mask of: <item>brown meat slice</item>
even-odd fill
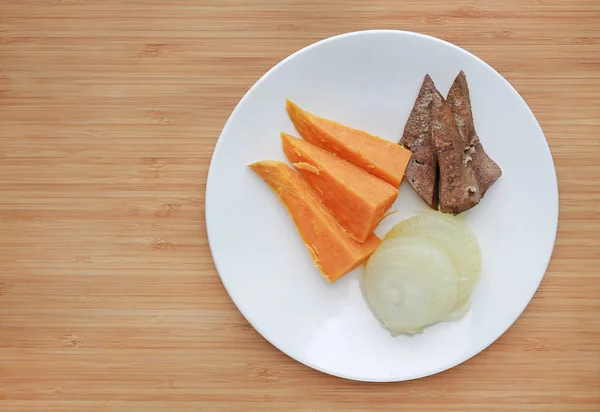
[[[435,149],[431,135],[431,105],[433,97],[438,92],[430,76],[426,75],[405,127],[404,132],[399,144],[411,151],[412,153],[405,175],[410,185],[431,208],[438,209],[438,164]]]
[[[466,157],[471,159],[472,166],[480,191],[482,198],[491,185],[501,176],[502,172],[500,168],[486,153],[475,130],[470,99],[470,95],[465,73],[461,71],[456,78],[449,91],[447,99],[452,111],[463,143]]]
[[[470,165],[471,161],[464,153],[464,146],[451,109],[449,105],[440,94],[436,93],[433,97],[432,105],[431,120],[432,137],[436,150],[439,167],[440,178],[439,183],[439,210],[445,213],[459,214],[477,205],[481,197],[476,178]]]

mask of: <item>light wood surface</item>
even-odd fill
[[[0,410],[4,412],[145,411],[311,411],[600,411],[600,3],[596,0],[412,1],[204,0],[0,0]],[[555,160],[560,188],[560,226],[553,258],[540,290],[517,323],[491,347],[459,367],[429,378],[397,384],[367,384],[342,380],[313,371],[278,352],[247,324],[227,295],[211,261],[204,221],[205,181],[212,151],[227,116],[251,84],[278,61],[303,46],[335,34],[367,28],[390,28],[424,32],[452,42],[485,59],[511,82],[530,105],[545,132]]]

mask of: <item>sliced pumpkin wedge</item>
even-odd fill
[[[303,139],[328,151],[361,168],[371,174],[398,188],[403,178],[411,156],[411,152],[397,144],[373,135],[361,130],[351,128],[331,120],[319,117],[305,111],[288,99],[285,105],[289,116]]]
[[[313,144],[285,133],[281,133],[283,151],[289,160],[298,170],[304,179],[318,195],[324,204],[342,225],[353,239],[361,243],[365,242],[369,236],[374,230],[398,195],[398,190],[389,184],[358,167]]]
[[[273,189],[290,214],[317,267],[328,282],[333,282],[349,272],[367,259],[382,241],[372,233],[363,244],[359,243],[352,239],[341,225],[304,180],[285,163],[277,161],[259,161],[248,166],[255,172]]]

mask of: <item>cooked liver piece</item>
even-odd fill
[[[438,209],[438,163],[436,153],[431,134],[431,105],[434,94],[439,94],[430,76],[426,75],[410,115],[407,121],[402,138],[399,143],[413,153],[406,171],[406,178],[411,186],[432,209]]]
[[[471,164],[471,159],[464,153],[464,145],[455,121],[453,113],[448,104],[439,93],[435,93],[432,100],[431,121],[431,132],[436,151],[439,167],[439,210],[446,213],[459,214],[475,206],[481,198],[480,191]]]
[[[454,116],[465,152],[466,156],[470,157],[472,168],[479,186],[480,195],[482,198],[491,185],[501,176],[502,172],[499,166],[487,155],[482,146],[479,138],[475,130],[470,99],[470,95],[465,73],[461,71],[455,80],[449,91],[447,99]]]

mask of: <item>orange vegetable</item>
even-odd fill
[[[382,241],[372,233],[365,243],[361,244],[350,238],[344,229],[331,213],[323,204],[307,183],[285,163],[277,161],[261,161],[249,165],[275,192],[290,214],[316,265],[327,280],[332,283],[353,269],[367,259]]]
[[[281,133],[283,151],[326,206],[347,231],[350,236],[362,244],[374,230],[398,195],[398,190],[384,181],[368,173],[356,166],[319,147],[285,133]]]
[[[353,129],[333,121],[316,116],[303,110],[293,102],[286,100],[286,108],[289,116],[300,134],[305,140],[333,153],[397,188],[401,183],[411,155],[410,151],[397,144],[378,137],[357,129]]]

